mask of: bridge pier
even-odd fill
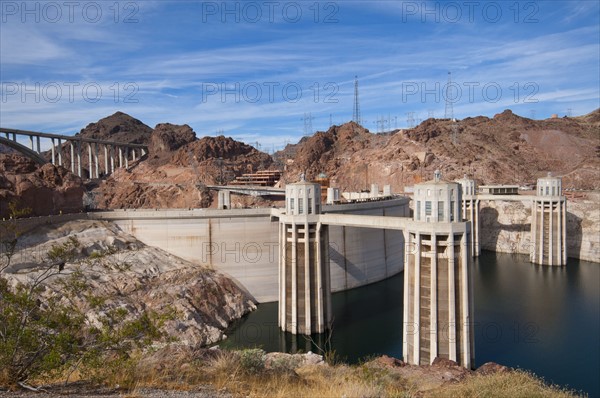
[[[51,138],[51,161],[52,165],[54,165],[56,164],[55,159],[55,143],[54,138]]]
[[[59,166],[63,166],[62,155],[62,141],[59,137],[58,142],[58,162]]]
[[[99,175],[99,157],[98,148],[99,144],[97,143],[95,143],[93,144],[94,148],[94,160],[95,172],[95,176],[96,178],[100,178]]]
[[[88,151],[88,178],[92,179],[93,177],[93,166],[92,161],[93,163],[92,154],[92,148],[91,143],[88,143],[87,147]]]
[[[74,143],[73,141],[69,141],[71,150],[71,172],[74,173],[75,171],[75,158],[74,147]]]
[[[115,167],[115,148],[114,146],[110,146],[109,148],[110,158],[110,172],[111,174],[114,173]]]
[[[415,185],[415,210],[414,220],[418,222],[404,231],[407,245],[404,274],[404,310],[403,353],[405,362],[415,365],[430,365],[436,357],[452,360],[467,368],[474,367],[473,294],[471,268],[472,258],[470,251],[470,223],[461,221],[461,192],[459,184],[440,181],[440,173],[436,171],[435,180]]]
[[[109,174],[108,161],[108,149],[107,145],[104,145],[104,171],[105,175],[107,175]]]
[[[81,141],[77,141],[77,168],[77,175],[80,177],[82,177],[82,145]]]
[[[329,243],[327,226],[319,222],[321,192],[319,184],[303,181],[286,186],[286,213],[280,217],[279,234],[279,325],[282,330],[296,334],[309,335],[315,333],[322,333],[329,329],[332,321],[331,298],[331,287],[328,250]]]
[[[556,266],[566,265],[567,261],[566,234],[566,198],[562,194],[562,180],[558,177],[553,177],[549,174],[547,177],[539,178],[537,182],[537,195],[533,201],[532,206],[532,212],[530,261],[537,264]]]

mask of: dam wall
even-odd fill
[[[404,251],[405,243],[402,231],[341,226],[329,226],[329,240],[330,268],[332,292],[346,290],[382,280],[401,272],[404,267]],[[409,200],[404,198],[387,201],[337,205],[323,206],[323,213],[332,213],[362,215],[372,215],[398,217],[410,217]]]
[[[186,210],[121,210],[88,214],[90,218],[111,221],[147,245],[156,246],[189,261],[211,267],[230,276],[248,291],[259,302],[278,301],[278,241],[279,225],[270,208],[255,209],[209,210],[204,209]],[[330,244],[331,290],[335,292],[369,284],[396,274],[403,269],[404,239],[401,231],[378,230],[362,228],[333,226],[329,228]],[[409,216],[408,198],[397,198],[388,200],[339,205],[323,206],[323,213],[338,213],[395,216]]]

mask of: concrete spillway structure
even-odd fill
[[[321,190],[319,184],[302,182],[286,185],[286,205],[285,214],[280,215],[279,228],[279,324],[281,330],[297,334],[323,333],[332,322],[330,271],[328,253],[328,227],[319,222],[319,215],[321,211]]]
[[[414,221],[418,222],[408,226],[404,232],[407,245],[404,275],[404,314],[403,349],[404,359],[407,363],[417,365],[429,365],[437,357],[453,360],[467,368],[474,366],[473,299],[470,244],[470,222],[461,222],[461,190],[459,184],[441,181],[439,172],[436,172],[434,180],[429,182],[415,185],[415,208]]]
[[[558,177],[553,177],[549,174],[547,177],[539,178],[537,182],[537,195],[532,203],[532,219],[531,234],[532,242],[530,254],[530,261],[537,264],[550,265],[565,265],[567,261],[566,236],[566,198],[562,194],[562,180]]]
[[[477,188],[475,180],[468,178],[466,174],[462,179],[456,181],[461,184],[461,207],[463,219],[469,221],[471,226],[470,243],[472,256],[476,257],[480,255],[479,233],[480,229],[479,215],[480,209],[480,201],[477,196]]]

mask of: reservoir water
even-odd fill
[[[552,267],[530,264],[527,256],[484,252],[474,261],[475,341],[475,354],[476,366],[492,361],[508,366],[530,370],[552,383],[588,393],[592,397],[600,397],[600,264],[570,259],[566,267]],[[229,338],[221,344],[226,347],[261,347],[267,351],[308,351],[319,352],[320,348],[332,348],[340,358],[353,363],[366,357],[381,354],[402,358],[403,273],[384,281],[332,295],[334,324],[332,333],[308,338],[280,332],[277,326],[277,303],[260,304],[257,310],[244,318],[229,331]]]

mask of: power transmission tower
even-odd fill
[[[414,126],[414,121],[415,123],[414,116],[414,112],[408,112],[406,113],[407,117],[407,122],[408,128],[413,128]]]
[[[377,126],[377,132],[380,133],[384,131],[385,131],[385,120],[383,116],[379,116],[375,123]]]
[[[329,117],[329,125],[330,127],[333,126],[332,118],[332,114],[330,112]]]
[[[355,77],[354,90],[354,100],[353,115],[353,119],[352,119],[355,123],[360,124],[362,123],[361,119],[360,110],[359,100],[358,85],[358,79],[356,75]]]
[[[420,125],[420,124],[422,120],[419,116],[419,113],[418,112],[415,120],[416,124],[416,125]]]
[[[448,82],[446,86],[445,101],[445,118],[448,119],[454,119],[453,110],[453,103],[451,99],[452,87],[452,83],[451,72],[448,72]]]
[[[536,111],[534,110],[530,110],[530,119],[533,120],[534,120],[536,115]]]
[[[454,118],[453,110],[453,106],[452,87],[452,83],[451,72],[448,72],[448,82],[446,86],[445,111],[445,118],[450,119],[452,124],[451,127],[451,137],[453,145],[458,146],[458,126],[456,121]]]
[[[313,132],[312,121],[315,117],[312,117],[311,113],[304,113],[304,115],[302,119],[304,123],[304,136],[308,136],[312,135]]]
[[[572,108],[568,108],[567,111],[567,117],[572,117]]]
[[[434,110],[430,109],[428,111],[428,118],[435,118],[435,114]]]
[[[377,132],[380,133],[384,131],[385,131],[385,119],[382,117],[384,116],[379,116],[377,120],[373,123],[377,125]]]
[[[196,176],[196,183],[194,184],[197,189],[203,189],[204,185],[202,181],[202,177],[199,171],[197,158],[194,156],[191,150],[188,150],[188,156],[193,169],[194,173]]]

